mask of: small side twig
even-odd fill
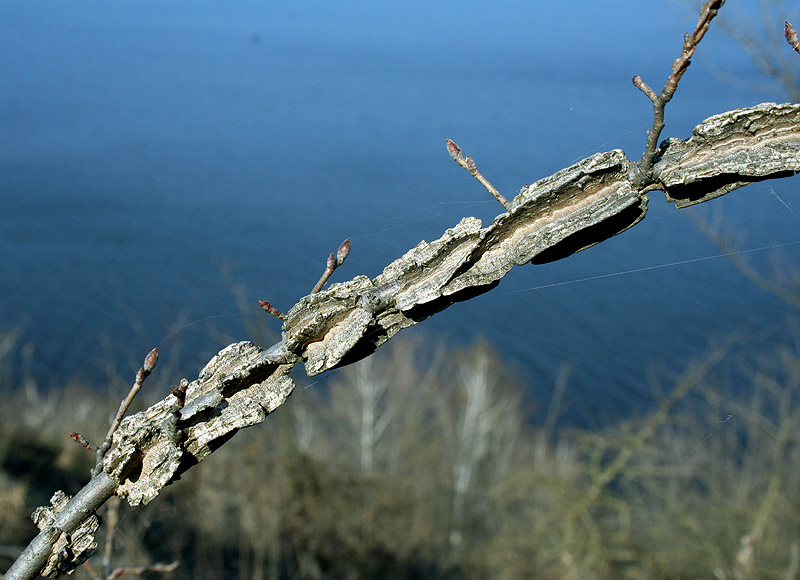
[[[351,247],[350,239],[348,237],[340,246],[335,255],[331,253],[328,258],[325,271],[317,283],[312,290],[311,295],[319,292],[335,270],[339,266],[343,263],[349,254]]]
[[[97,448],[96,455],[96,463],[92,473],[93,476],[97,475],[102,469],[103,459],[110,448],[112,443],[112,438],[134,398],[141,388],[145,379],[147,378],[155,367],[158,360],[158,349],[154,348],[146,357],[142,366],[137,373],[135,381],[131,389],[126,397],[121,403],[117,413],[102,444]]]
[[[800,39],[797,31],[792,24],[787,21],[786,20],[785,25],[784,33],[787,41],[790,45],[796,52],[800,53]]]
[[[264,311],[276,317],[281,320],[285,319],[283,313],[275,308],[268,302],[263,300],[259,300],[259,304]]]
[[[185,403],[186,391],[189,385],[188,379],[185,378],[181,379],[179,388],[172,389],[172,394],[179,399],[181,406]]]
[[[644,185],[650,181],[660,135],[665,126],[664,113],[666,105],[672,98],[683,75],[691,63],[691,59],[698,44],[704,36],[712,20],[724,4],[726,0],[708,0],[701,8],[698,23],[694,31],[690,34],[685,34],[682,52],[674,62],[672,68],[672,72],[661,92],[657,94],[637,75],[633,77],[633,84],[643,92],[652,101],[654,112],[653,126],[647,130],[646,148],[641,158],[637,163],[638,174],[635,178],[640,186]]]
[[[465,169],[477,180],[483,185],[486,190],[498,200],[505,209],[509,208],[510,204],[506,198],[479,172],[473,159],[469,156],[464,156],[461,149],[450,139],[446,139],[448,152],[452,159],[459,165]]]
[[[72,439],[87,449],[91,451],[96,452],[97,446],[93,444],[84,436],[80,433],[76,432],[70,432],[69,434]]]
[[[168,564],[159,563],[147,566],[128,568],[118,568],[112,571],[106,578],[106,580],[114,580],[124,575],[144,575],[154,573],[164,573],[171,572],[177,569],[180,565],[178,561],[175,561]]]
[[[111,563],[113,551],[113,544],[119,521],[119,508],[121,500],[117,495],[108,500],[105,520],[107,526],[107,530],[104,548],[103,559],[103,575],[107,577],[111,574]]]

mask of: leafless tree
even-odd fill
[[[451,550],[456,558],[464,544],[464,537],[470,528],[469,513],[485,508],[492,483],[507,476],[510,470],[524,418],[521,399],[513,394],[519,392],[503,382],[503,374],[495,367],[497,358],[492,357],[485,344],[479,344],[470,351],[470,356],[461,358],[456,362],[449,396],[441,399],[442,411],[439,415],[444,425],[443,431],[452,468],[452,493],[449,540]]]
[[[779,86],[794,103],[800,101],[800,70],[796,62],[796,57],[787,45],[784,30],[784,22],[796,20],[800,13],[795,3],[784,0],[759,0],[744,7],[735,7],[727,14],[720,16],[719,22],[721,29],[740,45],[757,69],[773,83]],[[741,83],[742,79],[734,73],[726,72],[725,75],[733,82]],[[760,88],[773,93],[773,86]]]

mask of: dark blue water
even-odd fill
[[[100,4],[88,4],[87,15],[6,9],[0,44],[0,254],[0,325],[24,328],[24,340],[35,345],[33,372],[43,382],[55,385],[73,375],[102,377],[100,358],[125,354],[137,362],[153,345],[186,347],[175,372],[189,377],[226,337],[246,338],[246,320],[233,294],[240,291],[255,314],[259,297],[285,310],[314,286],[327,256],[345,238],[352,237],[353,253],[333,280],[376,274],[420,240],[433,240],[468,214],[489,222],[502,208],[445,153],[444,138],[452,138],[477,160],[480,169],[506,195],[594,152],[618,147],[638,158],[651,117],[650,103],[629,84],[636,72],[657,85],[672,59],[644,46],[606,56],[589,43],[568,50],[465,44],[362,40],[347,36],[294,36],[262,22],[183,18],[184,13],[119,14]],[[735,231],[742,249],[798,242],[798,180],[789,179],[748,187],[704,207],[678,212],[654,191],[647,220],[627,233],[562,262],[514,270],[495,290],[405,332],[462,345],[485,335],[526,381],[533,399],[545,406],[559,367],[571,364],[570,413],[586,418],[624,413],[652,399],[654,375],[667,382],[715,341],[746,325],[753,340],[741,349],[773,348],[786,338],[789,308],[749,283],[724,259],[692,261],[719,253],[684,215],[689,211],[720,219]],[[770,99],[713,80],[698,64],[690,71],[668,113],[667,135],[687,137],[694,125],[713,113]],[[762,269],[781,254],[779,269],[798,264],[799,246],[747,255]],[[632,270],[637,272],[557,285]]]

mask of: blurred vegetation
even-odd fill
[[[182,566],[168,577],[202,579],[496,578],[500,579],[797,578],[800,550],[800,352],[795,344],[758,357],[758,364],[737,372],[748,380],[730,381],[732,338],[714,347],[670,386],[652,387],[658,399],[651,412],[594,432],[558,427],[556,398],[543,424],[531,424],[522,383],[509,374],[501,358],[482,342],[463,350],[397,339],[370,358],[334,373],[326,389],[317,383],[301,389],[263,425],[242,432],[144,509],[121,507],[112,554],[113,566],[133,566],[178,560]],[[25,375],[13,380],[7,368],[19,349],[15,332],[2,335],[0,432],[0,570],[36,532],[28,516],[59,487],[74,493],[87,478],[93,455],[70,440],[66,433],[74,429],[99,442],[123,391],[101,395],[91,386],[74,383],[45,393]],[[562,394],[569,386],[565,375],[555,391]],[[91,577],[83,568],[75,575]]]

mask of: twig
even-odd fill
[[[479,172],[473,159],[469,156],[464,157],[461,149],[450,139],[446,139],[448,153],[455,162],[465,169],[477,180],[483,185],[485,189],[497,199],[505,209],[509,208],[510,204],[506,198]]]
[[[264,311],[284,321],[284,314],[275,308],[267,301],[259,300],[259,304]]]
[[[82,564],[87,570],[91,578],[99,580],[112,580],[124,575],[143,575],[149,573],[162,573],[174,571],[180,565],[177,561],[167,564],[158,563],[153,565],[128,568],[119,567],[112,569],[111,564],[114,538],[119,524],[119,509],[122,499],[117,496],[113,496],[106,502],[107,511],[104,519],[108,529],[104,545],[102,564],[102,573],[98,573],[88,560]]]
[[[179,566],[179,561],[175,561],[168,564],[162,564],[162,563],[139,567],[129,568],[117,568],[106,577],[106,580],[114,580],[123,575],[144,575],[150,573],[163,573],[175,571]]]
[[[81,434],[77,432],[70,432],[69,434],[72,439],[76,442],[83,446],[87,449],[91,451],[97,451],[97,446],[93,444]]]
[[[690,64],[693,55],[698,43],[702,40],[712,20],[724,4],[726,0],[708,0],[701,8],[698,24],[693,32],[685,34],[682,52],[674,62],[672,68],[672,72],[660,94],[656,94],[638,75],[633,77],[633,84],[643,92],[652,101],[654,112],[653,126],[647,131],[646,148],[641,158],[636,165],[637,172],[634,176],[637,185],[642,186],[651,181],[653,166],[660,135],[665,126],[664,117],[665,106],[672,99],[680,80]]]
[[[800,41],[797,30],[793,26],[793,25],[786,20],[785,25],[784,33],[787,41],[796,52],[800,53]]]
[[[143,365],[137,373],[135,381],[130,391],[127,396],[121,403],[118,411],[110,427],[105,439],[96,452],[96,463],[92,473],[93,476],[99,474],[102,469],[103,459],[110,448],[112,443],[112,438],[134,398],[141,388],[144,381],[156,366],[158,359],[158,349],[154,348],[145,358]]]
[[[119,508],[121,500],[117,495],[108,500],[105,521],[107,526],[107,530],[104,548],[103,561],[103,575],[107,577],[111,574],[111,562],[114,538],[119,522]]]
[[[181,407],[185,401],[186,391],[189,385],[188,379],[185,378],[181,379],[179,388],[173,389],[172,394],[181,401]]]
[[[350,239],[348,237],[340,246],[336,254],[330,254],[328,258],[325,271],[317,283],[312,290],[311,295],[319,292],[335,270],[339,266],[343,263],[349,254],[351,247]]]

